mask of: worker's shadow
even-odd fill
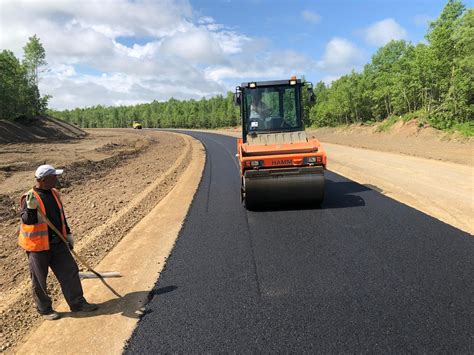
[[[80,318],[94,317],[103,315],[118,314],[118,313],[126,317],[138,319],[146,313],[149,313],[149,310],[146,310],[145,305],[155,297],[176,290],[178,286],[167,286],[149,291],[141,291],[133,292],[123,295],[122,298],[114,298],[102,303],[98,304],[98,310],[91,312],[67,312],[61,313],[61,317]]]

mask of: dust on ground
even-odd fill
[[[76,136],[66,135],[46,142],[40,137],[33,143],[18,143],[0,144],[0,331],[0,352],[5,351],[19,342],[24,334],[42,320],[35,311],[32,300],[26,254],[16,245],[19,221],[18,206],[20,195],[33,186],[35,167],[47,162],[58,168],[64,168],[64,173],[59,179],[68,222],[76,239],[77,250],[92,266],[96,265],[121,239],[140,220],[170,191],[190,161],[186,157],[174,171],[167,171],[186,152],[187,138],[170,133],[144,130],[136,131],[129,129],[96,130],[87,130],[87,134]],[[54,277],[50,277],[48,287],[54,302],[63,296]],[[152,183],[165,174],[165,180],[157,186]],[[114,224],[106,223],[118,215]],[[137,195],[141,199],[137,205]]]

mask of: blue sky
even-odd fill
[[[416,1],[401,0],[397,1],[365,1],[361,0],[329,1],[284,1],[280,0],[272,1],[219,1],[199,0],[192,2],[196,10],[208,16],[213,17],[216,21],[238,29],[243,32],[253,35],[270,38],[277,46],[288,47],[297,50],[305,49],[310,54],[318,55],[316,51],[322,51],[326,42],[332,37],[348,37],[359,41],[361,37],[356,34],[370,24],[388,18],[393,18],[410,32],[410,39],[417,41],[422,40],[426,30],[426,23],[415,25],[415,16],[424,16],[428,18],[436,18],[447,1],[424,0]],[[304,10],[319,15],[320,19],[314,23],[304,20],[301,15]]]
[[[29,36],[37,34],[44,46],[47,54],[48,70],[41,75],[40,90],[42,94],[52,94],[50,106],[59,109],[99,105],[123,105],[166,100],[172,97],[179,99],[199,99],[225,93],[244,81],[281,79],[294,74],[305,77],[314,83],[321,80],[328,83],[353,70],[360,70],[380,46],[392,39],[403,39],[416,43],[424,40],[428,22],[437,18],[447,1],[431,0],[351,0],[290,1],[276,0],[102,0],[62,1],[0,0],[0,50],[11,49],[19,58]],[[472,0],[463,3],[472,8]]]

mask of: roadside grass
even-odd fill
[[[440,127],[430,120],[427,113],[423,110],[419,110],[419,111],[408,113],[402,116],[402,121],[407,122],[416,119],[420,128],[421,127],[428,125],[438,130],[452,134],[458,134],[462,136],[467,138],[474,137],[474,122],[472,121],[467,122],[463,123],[457,123],[450,126],[444,127]]]
[[[390,128],[400,120],[403,118],[400,116],[395,116],[393,115],[384,120],[379,124],[377,126],[375,130],[377,132],[386,132],[390,130]]]
[[[474,122],[470,121],[472,122],[468,122],[456,124],[448,130],[454,133],[458,133],[467,138],[474,137]]]
[[[408,122],[416,119],[420,127],[425,126],[423,125],[428,124],[428,118],[426,112],[422,110],[418,110],[418,111],[407,113],[401,116],[401,117],[404,122]]]
[[[418,111],[407,113],[403,115],[393,115],[381,121],[373,119],[369,119],[356,123],[344,123],[333,125],[322,126],[314,125],[310,125],[309,128],[315,129],[319,128],[330,127],[336,128],[343,131],[350,130],[357,126],[370,126],[374,127],[374,132],[388,132],[396,123],[401,121],[405,124],[414,120],[419,128],[424,128],[431,127],[441,132],[447,133],[449,137],[450,135],[468,138],[474,137],[474,121],[462,123],[453,124],[447,127],[440,127],[430,119],[426,111],[422,110],[418,110]]]

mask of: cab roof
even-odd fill
[[[256,83],[256,88],[261,87],[279,86],[282,85],[290,85],[291,78],[286,80],[278,80],[268,81],[250,82],[246,82],[241,84],[240,87],[243,88],[250,88],[250,84]],[[301,84],[301,79],[296,79],[297,84]]]

